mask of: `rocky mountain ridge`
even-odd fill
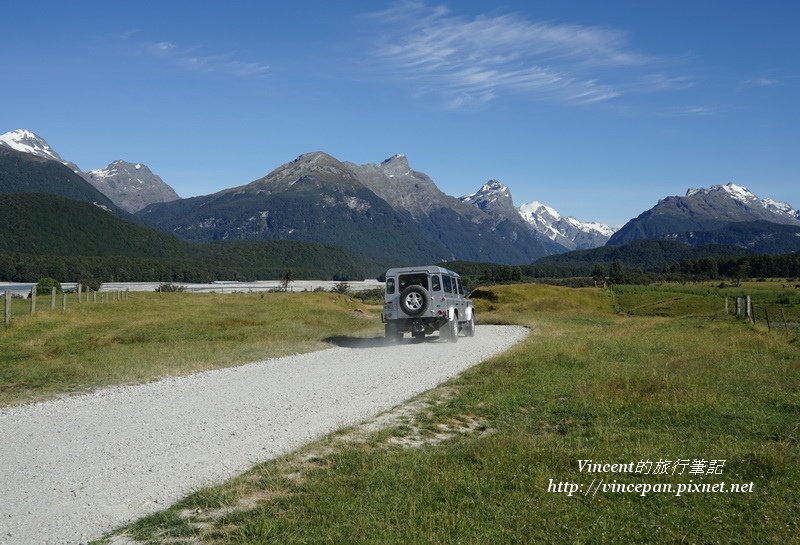
[[[459,198],[463,202],[468,203],[482,210],[500,212],[507,214],[518,214],[535,232],[567,250],[594,248],[605,244],[614,231],[613,227],[597,222],[584,222],[572,217],[562,217],[555,209],[537,201],[515,207],[509,188],[497,180],[490,180],[476,192]]]
[[[250,183],[204,196],[151,205],[139,212],[137,216],[188,240],[243,239],[293,239],[339,245],[376,256],[401,258],[412,264],[426,260],[485,259],[513,263],[529,262],[547,253],[541,242],[518,218],[507,219],[485,213],[441,192],[429,177],[412,169],[403,155],[396,155],[379,164],[358,165],[342,162],[322,151],[304,154]]]
[[[631,220],[612,236],[607,244],[618,245],[641,239],[669,239],[704,240],[706,244],[714,242],[707,237],[693,237],[692,234],[717,231],[734,223],[765,222],[787,225],[800,225],[800,215],[790,204],[770,199],[762,199],[746,188],[732,182],[724,185],[714,185],[709,188],[690,188],[684,196],[670,196],[660,200],[655,206]]]
[[[62,163],[88,182],[120,208],[131,213],[135,212],[154,202],[164,202],[180,198],[174,190],[142,163],[129,163],[119,160],[113,162],[105,167],[84,172],[74,163],[65,160],[40,136],[26,129],[17,129],[0,135],[0,146]]]
[[[31,131],[20,129],[0,135],[8,192],[41,191],[67,196],[72,192],[81,199],[120,214],[117,206],[186,239],[197,241],[228,239],[291,239],[343,246],[385,257],[402,255],[407,261],[460,259],[504,263],[528,263],[545,255],[645,239],[728,244],[749,247],[781,248],[793,233],[785,233],[770,225],[800,226],[800,212],[788,203],[756,195],[747,188],[732,182],[707,188],[690,188],[684,196],[668,196],[618,230],[602,223],[581,221],[536,200],[516,207],[509,188],[496,179],[489,180],[477,191],[459,198],[444,194],[427,174],[414,170],[404,154],[396,154],[379,163],[358,164],[343,162],[323,152],[306,153],[249,183],[204,196],[182,199],[144,164],[117,160],[104,167],[83,173],[75,164],[63,159],[45,140]],[[93,193],[70,176],[79,176],[100,192]],[[24,159],[32,156],[45,163],[57,162],[62,170]],[[42,171],[44,183],[31,173]],[[70,188],[57,188],[59,178]],[[24,175],[15,174],[22,167]]]
[[[85,174],[85,178],[100,191],[111,198],[119,207],[129,212],[134,213],[155,202],[166,202],[179,199],[179,195],[157,175],[152,172],[147,166],[141,163],[132,163],[117,159],[105,167],[91,170]]]

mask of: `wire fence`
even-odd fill
[[[66,289],[59,290],[55,287],[51,287],[46,293],[40,293],[37,285],[33,285],[28,292],[7,289],[3,291],[3,321],[5,326],[11,326],[12,315],[20,313],[14,311],[14,306],[19,312],[21,305],[24,310],[21,313],[33,315],[46,310],[55,311],[59,310],[63,313],[67,312],[68,307],[75,303],[80,304],[89,303],[96,304],[129,299],[129,290],[111,290],[100,293],[90,289],[84,290],[80,284],[76,284],[72,290]],[[14,305],[14,299],[18,299],[20,304]]]
[[[3,299],[3,320],[5,326],[11,326],[12,316],[32,315],[46,310],[65,312],[75,304],[90,304],[105,303],[129,299],[131,292],[147,292],[166,291],[205,294],[232,294],[243,293],[335,291],[342,293],[357,293],[372,290],[382,290],[384,284],[375,280],[353,281],[301,280],[288,282],[276,281],[237,282],[189,283],[181,283],[167,284],[155,282],[146,282],[104,283],[96,290],[89,289],[77,283],[63,283],[60,290],[54,287],[47,289],[47,293],[41,293],[36,283],[0,283],[0,294]]]

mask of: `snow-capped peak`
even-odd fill
[[[492,179],[482,186],[478,193],[478,194],[483,193],[485,194],[490,193],[509,194],[509,188],[503,184],[499,180]]]
[[[617,229],[599,222],[584,222],[571,216],[564,217],[552,207],[538,201],[533,201],[520,206],[518,210],[523,219],[531,225],[537,232],[570,249],[580,249],[597,247],[603,245]]]
[[[587,232],[596,232],[603,236],[610,238],[617,229],[599,222],[584,222],[573,217],[569,216],[564,218],[564,221],[581,231]]]
[[[132,163],[122,160],[115,160],[105,167],[92,170],[87,173],[87,181],[110,198],[119,207],[129,212],[135,212],[154,202],[165,202],[179,198],[172,188],[165,183],[160,177],[155,174],[143,163]]]
[[[513,210],[513,201],[509,190],[506,186],[496,179],[492,179],[486,183],[476,192],[460,197],[459,200],[467,204],[473,205],[485,211]]]
[[[709,188],[691,188],[687,190],[686,197],[690,197],[698,194],[705,195],[715,192],[721,191],[726,193],[734,199],[744,202],[750,202],[759,198],[745,187],[744,187],[731,182],[724,185],[713,185]]]
[[[44,139],[29,130],[23,129],[18,129],[0,135],[0,145],[25,153],[27,153],[48,159],[64,162],[61,158],[47,143]]]
[[[800,213],[789,204],[785,202],[775,200],[770,198],[762,199],[745,187],[732,182],[722,185],[713,185],[709,188],[691,188],[687,190],[686,197],[690,197],[696,195],[709,195],[713,193],[722,192],[726,194],[731,198],[746,205],[753,205],[762,207],[776,214],[793,218],[800,219]]]
[[[746,202],[757,199],[757,197],[750,191],[746,188],[732,182],[721,186],[712,186],[712,189],[720,189],[730,194],[735,199]]]
[[[534,201],[521,205],[519,208],[521,214],[530,224],[530,220],[529,218],[535,215],[540,216],[547,215],[551,219],[556,221],[561,219],[561,215],[554,209],[538,201]]]
[[[486,183],[476,192],[460,197],[460,201],[473,204],[477,201],[482,199],[493,198],[495,199],[502,196],[509,196],[509,188],[497,180],[493,179]]]

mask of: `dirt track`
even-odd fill
[[[474,338],[461,338],[456,345],[432,340],[387,348],[381,340],[363,341],[340,339],[337,348],[134,386],[110,388],[87,395],[0,410],[0,544],[84,543],[128,521],[161,509],[199,487],[224,480],[260,462],[275,457],[341,427],[369,418],[441,383],[485,359],[505,350],[528,335],[526,329],[514,326],[480,326]]]

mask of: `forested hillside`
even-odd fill
[[[640,269],[647,272],[661,273],[666,266],[679,262],[710,257],[721,258],[739,257],[754,253],[734,246],[710,245],[695,247],[680,242],[657,240],[639,240],[619,246],[607,246],[586,250],[575,251],[542,258],[531,265],[523,268],[523,275],[534,277],[558,277],[591,276],[596,264],[603,264],[606,270],[615,261],[621,262],[626,269]]]
[[[351,279],[375,277],[391,265],[387,262],[365,257],[342,248],[295,241],[224,241],[207,244],[193,244],[162,232],[121,220],[93,205],[46,194],[15,194],[0,196],[0,280],[33,281],[45,276],[67,281],[92,278],[102,281],[196,281],[276,279],[291,271],[294,278]]]

